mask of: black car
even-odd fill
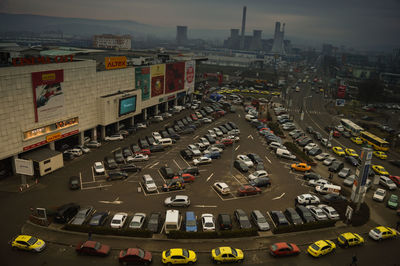
[[[230,122],[227,123],[233,128],[236,129],[238,129],[238,127],[235,123],[230,121]]]
[[[316,147],[312,148],[309,152],[308,150],[308,154],[312,156],[316,156],[322,153],[322,150],[320,148]]]
[[[321,199],[322,201],[327,203],[338,202],[347,201],[346,197],[345,197],[341,195],[332,194],[328,194],[321,197]]]
[[[182,128],[178,125],[177,124],[173,126],[174,131],[177,133],[181,133],[182,132]]]
[[[160,133],[163,138],[170,138],[170,137],[169,133],[165,130],[162,130]]]
[[[140,172],[142,170],[141,167],[135,166],[137,165],[130,163],[132,164],[127,164],[121,165],[119,166],[119,170],[126,172]]]
[[[122,150],[123,155],[125,158],[129,156],[133,156],[131,149],[128,147],[124,147]]]
[[[182,118],[181,120],[184,125],[186,126],[190,123],[185,119],[187,118]]]
[[[75,155],[69,152],[63,152],[63,160],[68,161],[73,160],[75,157]]]
[[[122,150],[118,150],[114,152],[114,156],[116,163],[121,164],[125,162],[124,160],[124,156],[123,155]]]
[[[231,230],[232,228],[232,223],[231,216],[228,214],[219,214],[217,218],[217,223],[218,223],[221,230]]]
[[[128,178],[128,174],[126,172],[122,171],[109,171],[107,172],[108,176],[106,179],[108,181],[123,180],[127,178]]]
[[[219,131],[222,131],[223,134],[227,134],[228,132],[228,130],[224,127],[222,126],[217,127],[221,130]]]
[[[54,220],[57,223],[66,223],[72,219],[77,213],[79,211],[80,207],[78,204],[73,203],[69,203],[61,206],[58,208],[57,208]]]
[[[181,134],[185,135],[189,134],[193,134],[195,130],[195,129],[190,127],[186,127],[182,130]]]
[[[309,173],[305,173],[303,176],[303,179],[308,180],[315,180],[322,179],[322,176],[314,172],[307,172]]]
[[[176,120],[176,124],[182,129],[186,128],[185,127],[185,126],[181,120],[177,121]]]
[[[217,143],[215,144],[214,144],[211,146],[219,148],[223,150],[227,147],[222,143]]]
[[[287,225],[289,225],[289,223],[284,214],[280,211],[270,211],[270,215],[276,226],[277,227]]]
[[[178,174],[180,175],[184,173],[187,173],[195,176],[199,175],[199,171],[198,167],[194,166],[190,166],[192,167],[189,167],[179,171]]]
[[[110,157],[108,156],[104,158],[104,163],[106,168],[109,169],[115,169],[119,166],[118,165],[113,157]]]
[[[271,186],[271,183],[269,178],[267,177],[258,177],[254,179],[249,182],[250,185],[257,187],[267,187]]]
[[[165,150],[164,146],[160,144],[153,144],[155,145],[150,145],[150,151],[151,153],[156,152],[161,152]]]
[[[236,220],[239,224],[239,227],[242,229],[248,229],[252,227],[251,223],[250,222],[249,218],[245,212],[241,209],[237,209],[234,211],[234,215],[236,219]]]
[[[297,206],[296,207],[296,211],[303,220],[305,223],[314,222],[315,220],[315,219],[311,212],[305,206],[299,205]]]
[[[216,141],[211,135],[207,134],[203,136],[208,140],[210,144],[215,144],[216,142]]]
[[[333,161],[331,165],[328,169],[328,171],[337,173],[338,172],[344,167],[344,163],[339,161]]]
[[[150,136],[146,136],[146,139],[148,143],[150,146],[155,144],[156,141],[155,141],[154,137]]]
[[[93,215],[88,224],[91,226],[100,226],[104,225],[105,222],[109,214],[109,212],[97,212],[94,214]]]
[[[304,224],[303,223],[303,221],[299,215],[295,210],[296,209],[291,208],[287,208],[284,212],[285,216],[286,216],[288,221],[293,224],[296,225]]]
[[[314,132],[314,136],[316,139],[320,141],[323,137],[321,133],[317,132]]]
[[[252,161],[254,164],[263,163],[263,161],[261,157],[257,154],[253,153],[249,153],[248,155],[247,153],[247,157],[249,157]]]
[[[193,159],[193,155],[192,151],[191,151],[187,149],[183,150],[181,150],[180,153],[182,157],[186,160],[190,160]]]
[[[167,179],[172,179],[175,175],[173,170],[167,166],[164,166],[159,169],[159,170],[162,176]]]
[[[228,131],[228,132],[232,130],[233,128],[227,123],[223,125]]]
[[[77,176],[71,176],[69,180],[69,188],[72,190],[76,190],[80,188],[80,178]]]
[[[247,165],[241,161],[239,160],[235,160],[234,163],[234,167],[238,170],[243,173],[248,172],[249,169]]]
[[[138,140],[138,144],[141,149],[149,149],[149,145],[147,141],[145,140],[147,139],[142,138]]]
[[[307,137],[308,138],[305,138],[298,142],[298,145],[302,147],[303,147],[312,142],[312,139]]]
[[[315,133],[314,132],[314,130],[311,126],[307,126],[306,129],[307,132],[311,134]]]
[[[158,233],[160,229],[161,219],[161,214],[157,212],[155,212],[150,214],[147,226],[147,230],[148,230],[154,233]]]
[[[345,156],[345,161],[349,163],[350,165],[354,166],[358,166],[359,164],[359,160],[352,156]]]

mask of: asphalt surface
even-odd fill
[[[23,193],[0,192],[3,208],[3,213],[0,248],[0,257],[4,258],[4,265],[70,265],[74,263],[85,265],[103,264],[108,265],[117,264],[116,256],[119,249],[137,246],[154,252],[154,265],[159,265],[161,250],[172,247],[185,247],[200,251],[198,265],[209,265],[209,251],[216,246],[229,245],[246,250],[245,254],[246,258],[245,265],[272,263],[276,265],[308,265],[317,263],[318,265],[349,264],[354,252],[359,258],[360,265],[369,265],[373,262],[378,265],[393,265],[397,257],[394,250],[398,245],[398,240],[376,243],[370,240],[364,246],[345,250],[339,248],[335,253],[316,260],[304,254],[308,244],[319,239],[334,239],[338,234],[347,230],[364,233],[377,224],[372,222],[365,226],[356,228],[339,227],[332,229],[277,236],[271,236],[271,232],[263,233],[264,237],[258,239],[250,238],[227,240],[221,243],[211,240],[169,241],[161,240],[153,241],[138,239],[116,239],[112,237],[92,237],[113,247],[112,255],[107,258],[77,257],[73,248],[74,243],[87,237],[83,234],[69,234],[45,231],[24,224],[29,214],[29,206],[51,208],[69,202],[78,202],[81,206],[92,205],[99,211],[108,210],[112,213],[123,211],[131,216],[136,212],[144,212],[149,214],[155,210],[164,213],[167,208],[162,205],[165,197],[179,193],[187,195],[191,198],[191,206],[181,211],[193,210],[199,218],[202,213],[232,213],[237,208],[242,208],[249,214],[252,209],[259,209],[265,214],[271,210],[283,210],[288,207],[293,207],[293,200],[297,195],[310,191],[309,187],[305,186],[298,173],[292,173],[289,169],[289,161],[279,160],[267,149],[263,139],[259,137],[257,132],[244,119],[244,112],[240,109],[238,113],[228,115],[218,120],[212,125],[205,125],[193,135],[183,137],[173,148],[165,152],[152,155],[150,161],[137,164],[145,167],[141,173],[131,174],[126,181],[103,182],[103,177],[93,175],[91,167],[95,161],[99,161],[119,148],[137,142],[138,137],[143,137],[171,122],[174,118],[159,124],[154,124],[121,142],[110,142],[86,155],[67,163],[65,167],[41,179],[40,183]],[[209,129],[230,120],[234,121],[241,130],[241,140],[232,147],[228,147],[224,152],[222,158],[209,165],[200,166],[201,173],[197,180],[183,191],[150,195],[138,191],[141,174],[151,174],[159,187],[164,181],[158,171],[159,166],[167,164],[176,171],[189,165],[178,153],[179,150],[194,142]],[[264,160],[265,167],[270,174],[272,188],[264,189],[261,195],[240,198],[233,195],[222,197],[211,188],[212,184],[217,181],[225,181],[233,191],[246,181],[245,176],[231,166],[232,159],[239,154],[246,154],[251,152],[259,153]],[[24,252],[12,252],[7,242],[15,235],[20,233],[21,229],[25,232],[36,233],[49,243],[44,253],[34,254]],[[276,241],[290,241],[299,244],[303,254],[296,257],[279,259],[271,258],[267,253],[268,246]],[[310,111],[324,111],[324,102],[317,98],[306,98],[305,106],[307,111],[304,122],[298,123],[303,128],[314,120],[323,128],[330,117],[328,113],[314,114]],[[396,221],[395,215],[381,204],[377,204],[374,220],[393,226]],[[85,189],[78,191],[68,191],[68,176],[81,174]],[[306,89],[299,94],[291,96],[297,104],[305,98]],[[317,166],[317,172],[327,171],[324,166]],[[161,234],[155,238],[165,238]],[[177,116],[186,115],[187,111]],[[294,111],[295,119],[299,116]]]

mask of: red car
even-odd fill
[[[184,173],[178,176],[174,176],[173,179],[182,179],[184,183],[188,183],[193,182],[195,181],[195,177],[193,175],[186,173]]]
[[[197,121],[198,119],[196,115],[194,114],[192,114],[190,115],[193,121]]]
[[[335,130],[333,132],[333,137],[340,137],[341,135],[341,133],[339,131]]]
[[[270,246],[270,254],[273,256],[283,256],[298,255],[300,252],[300,250],[296,244],[284,242],[280,242],[278,243],[274,243],[274,244]]]
[[[240,186],[237,192],[239,196],[244,196],[260,194],[263,191],[260,188],[248,185]]]
[[[149,149],[140,149],[142,150],[138,153],[146,155],[150,155],[151,153]]]
[[[390,175],[389,178],[398,186],[400,186],[400,176],[394,176]]]
[[[226,139],[222,139],[221,142],[223,144],[226,146],[231,145],[233,144],[233,140],[228,138],[224,138]]]
[[[92,241],[87,241],[83,242],[80,242],[76,247],[76,251],[79,255],[83,255],[83,254],[87,255],[104,256],[108,256],[110,252],[110,246],[106,245],[102,245],[100,242]]]
[[[150,252],[142,250],[143,249],[134,248],[130,248],[126,250],[121,250],[119,256],[119,262],[121,263],[128,264],[143,265],[147,265],[151,263],[152,261],[152,255]]]
[[[217,111],[217,114],[221,115],[219,116],[223,116],[227,113],[226,112],[222,110],[218,110],[220,111]]]

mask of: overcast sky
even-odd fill
[[[178,25],[187,25],[190,33],[190,29],[226,29],[229,35],[229,28],[240,28],[243,5],[247,6],[246,34],[251,34],[253,29],[263,30],[263,37],[272,38],[275,20],[286,23],[286,38],[295,37],[314,41],[338,43],[356,47],[400,47],[400,0],[247,0],[106,0],[0,0],[0,12],[21,14],[21,13],[53,16],[116,20],[132,20],[146,24],[171,27]]]

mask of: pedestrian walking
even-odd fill
[[[358,259],[356,255],[353,255],[352,259],[352,263],[349,265],[354,266],[352,265],[357,266]]]
[[[92,238],[92,233],[90,230],[88,233],[88,240],[91,240]]]

